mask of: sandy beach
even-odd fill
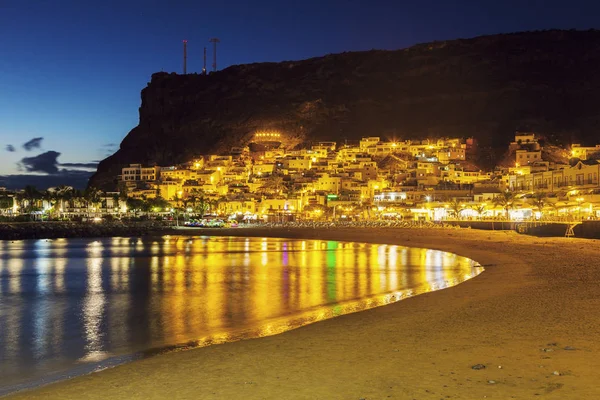
[[[213,230],[178,230],[176,234],[203,234],[324,239],[394,244],[450,251],[476,260],[486,268],[485,272],[473,279],[451,288],[414,297],[390,305],[331,319],[273,336],[161,355],[8,397],[12,399],[365,399],[532,399],[600,399],[598,379],[600,362],[600,241],[574,238],[539,238],[517,234],[512,231],[500,232],[463,229],[361,229],[355,228],[320,230],[308,229],[246,229]],[[472,369],[477,364],[485,365],[484,369]]]

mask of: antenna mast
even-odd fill
[[[187,40],[183,40],[183,73],[184,75],[187,74]]]
[[[219,43],[221,41],[217,38],[212,38],[208,41],[213,43],[213,63],[212,68],[213,66],[213,71],[216,71],[217,69],[217,43]]]
[[[203,67],[202,71],[203,75],[206,75],[206,47],[204,47],[203,60]]]

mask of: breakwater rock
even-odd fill
[[[0,240],[42,239],[53,238],[105,237],[120,236],[141,236],[153,234],[159,234],[167,230],[172,225],[168,222],[160,221],[126,222],[116,221],[112,222],[93,223],[91,222],[35,222],[13,223],[0,223]]]

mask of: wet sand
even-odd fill
[[[571,238],[537,238],[513,233],[469,230],[407,229],[348,229],[285,229],[177,230],[178,234],[224,234],[341,240],[396,244],[450,251],[473,259],[485,266],[486,271],[478,277],[451,288],[418,296],[389,305],[324,321],[274,336],[161,355],[8,397],[12,399],[404,399],[591,399],[600,398],[600,340],[600,241]],[[486,369],[472,370],[474,364],[484,364]]]

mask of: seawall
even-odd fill
[[[449,221],[446,223],[464,228],[469,228],[481,230],[493,230],[502,231],[513,230],[519,233],[542,237],[565,237],[569,226],[573,226],[573,236],[578,238],[595,239],[600,239],[600,221],[584,221],[578,224],[566,222],[554,222],[550,223],[542,222],[537,222],[489,221]]]
[[[124,222],[117,221],[113,222],[103,222],[99,223],[89,222],[34,222],[12,223],[0,223],[0,240],[44,239],[59,238],[96,237],[127,236],[139,236],[160,233],[170,227],[170,223],[160,221]]]

